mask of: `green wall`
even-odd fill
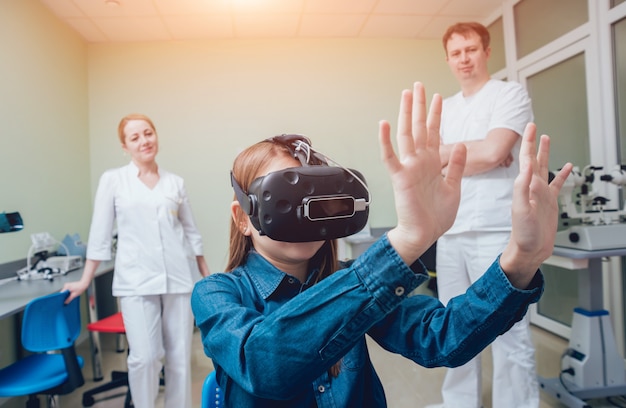
[[[0,264],[24,258],[30,245],[30,233],[49,231],[60,240],[67,233],[78,232],[87,241],[93,197],[99,177],[105,169],[126,164],[130,159],[122,154],[116,134],[117,121],[126,113],[141,112],[152,116],[162,141],[158,164],[184,177],[204,243],[210,270],[220,271],[225,264],[229,205],[232,195],[227,175],[234,156],[247,145],[284,131],[308,134],[319,149],[341,163],[363,171],[374,194],[370,220],[372,227],[386,227],[395,223],[392,195],[387,175],[380,161],[376,125],[381,118],[395,123],[401,90],[416,80],[426,83],[428,93],[451,94],[457,87],[445,63],[439,40],[427,41],[399,40],[235,40],[113,44],[87,44],[35,0],[3,0],[0,4],[0,51],[3,57],[0,72],[2,143],[0,211],[21,211],[26,229],[17,233],[0,235]]]
[[[91,181],[89,175],[87,60],[87,45],[36,0],[1,0],[0,6],[0,211],[20,211],[26,227],[20,232],[0,235],[0,264],[25,258],[30,245],[30,233],[48,231],[61,239],[67,231],[86,234],[91,212]],[[0,366],[4,366],[15,360],[20,339],[15,330],[16,317],[0,320]],[[22,398],[0,401],[3,408],[23,407]]]
[[[105,169],[127,163],[130,159],[122,154],[116,132],[119,119],[129,112],[147,113],[154,120],[160,139],[159,165],[184,177],[196,219],[205,243],[205,254],[212,271],[222,271],[226,261],[230,205],[233,195],[229,179],[229,170],[237,153],[252,143],[281,133],[301,133],[311,137],[314,146],[341,164],[362,171],[372,191],[373,201],[370,212],[371,227],[395,226],[396,219],[389,178],[381,162],[377,136],[379,119],[388,119],[395,129],[401,91],[417,80],[425,82],[429,96],[435,91],[450,95],[457,86],[448,70],[439,41],[329,39],[312,40],[234,40],[132,44],[94,44],[89,46],[89,110],[92,189]]]
[[[48,231],[61,240],[66,233],[86,234],[91,212],[91,181],[89,175],[87,60],[87,45],[36,0],[1,0],[0,5],[0,193],[0,211],[20,211],[25,224],[24,231],[0,235],[0,263],[26,258],[30,243],[30,233]]]

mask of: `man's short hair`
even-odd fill
[[[461,35],[466,38],[473,33],[478,34],[481,40],[482,45],[485,50],[489,47],[490,41],[490,34],[486,27],[479,23],[475,22],[459,22],[449,27],[446,31],[443,36],[443,46],[447,56],[447,43],[453,34],[457,34]]]

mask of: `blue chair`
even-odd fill
[[[202,392],[201,408],[212,408],[223,407],[224,403],[224,396],[218,384],[216,379],[216,375],[215,371],[210,372],[203,383]]]
[[[85,383],[82,373],[83,359],[76,354],[75,342],[81,330],[79,298],[74,299],[69,305],[63,305],[69,292],[57,293],[37,298],[28,303],[23,314],[21,336],[21,342],[24,349],[33,353],[0,370],[0,397],[28,396],[26,408],[37,408],[41,405],[37,395],[45,395],[49,407],[53,396],[68,394]]]

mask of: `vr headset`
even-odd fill
[[[243,210],[250,218],[253,225],[260,233],[278,241],[291,242],[308,242],[335,239],[355,234],[365,227],[369,214],[370,194],[362,174],[356,170],[327,165],[329,158],[312,149],[309,139],[300,135],[281,135],[267,140],[284,146],[302,163],[302,167],[293,167],[270,173],[254,180],[245,193],[231,172],[231,182],[238,200]]]

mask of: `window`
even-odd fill
[[[522,0],[514,6],[514,16],[517,57],[521,58],[538,49],[588,21],[588,8],[586,0]]]
[[[491,38],[490,46],[491,50],[491,54],[488,63],[488,70],[491,75],[506,68],[505,47],[504,43],[503,24],[502,18],[499,18],[487,27]]]
[[[615,110],[617,123],[616,128],[619,139],[620,153],[620,164],[626,164],[626,19],[621,20],[612,25],[613,46],[614,58],[615,86]]]

